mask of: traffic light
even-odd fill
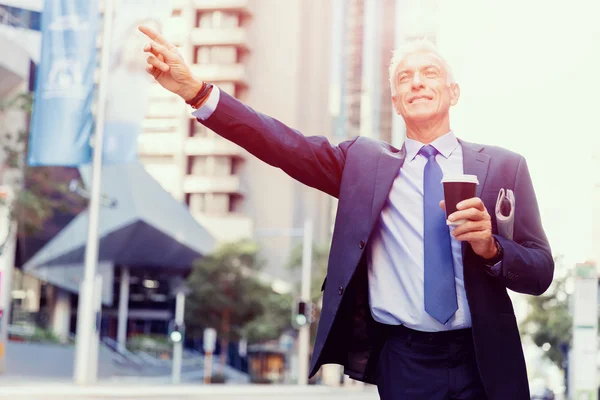
[[[173,343],[179,343],[183,341],[185,334],[185,328],[184,324],[177,324],[172,321],[170,324],[169,329],[169,340]]]
[[[315,321],[314,306],[311,302],[307,302],[300,300],[296,300],[292,314],[292,324],[297,330],[301,327],[311,323]]]

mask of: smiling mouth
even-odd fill
[[[409,103],[411,104],[415,103],[419,103],[428,101],[433,100],[429,97],[425,96],[420,96],[422,97],[417,97],[410,100]]]

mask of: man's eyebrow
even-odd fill
[[[419,70],[435,69],[440,70],[442,68],[434,64],[431,64],[420,67]],[[406,69],[402,69],[397,72],[397,75],[400,75],[405,73],[409,73],[413,71],[414,71],[414,69],[404,68]]]

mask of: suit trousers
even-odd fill
[[[377,386],[381,400],[434,400],[450,399],[471,400],[483,400],[487,398],[480,377],[475,356],[471,329],[467,329],[439,332],[420,332],[401,326],[383,326],[386,333],[377,371]]]

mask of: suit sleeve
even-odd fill
[[[514,236],[513,240],[506,239],[496,234],[496,238],[504,249],[501,273],[499,278],[504,280],[506,287],[514,291],[527,294],[540,295],[545,292],[552,282],[554,270],[554,262],[549,244],[545,233],[543,229],[538,205],[530,175],[525,159],[521,157],[517,170],[515,185],[515,215]]]
[[[331,144],[324,136],[305,136],[275,119],[255,111],[221,90],[217,106],[210,116],[204,120],[197,120],[219,135],[242,147],[261,160],[273,166],[281,169],[293,178],[307,185],[329,194],[335,197],[339,196],[342,173],[348,149],[356,139],[344,142],[337,146]]]

